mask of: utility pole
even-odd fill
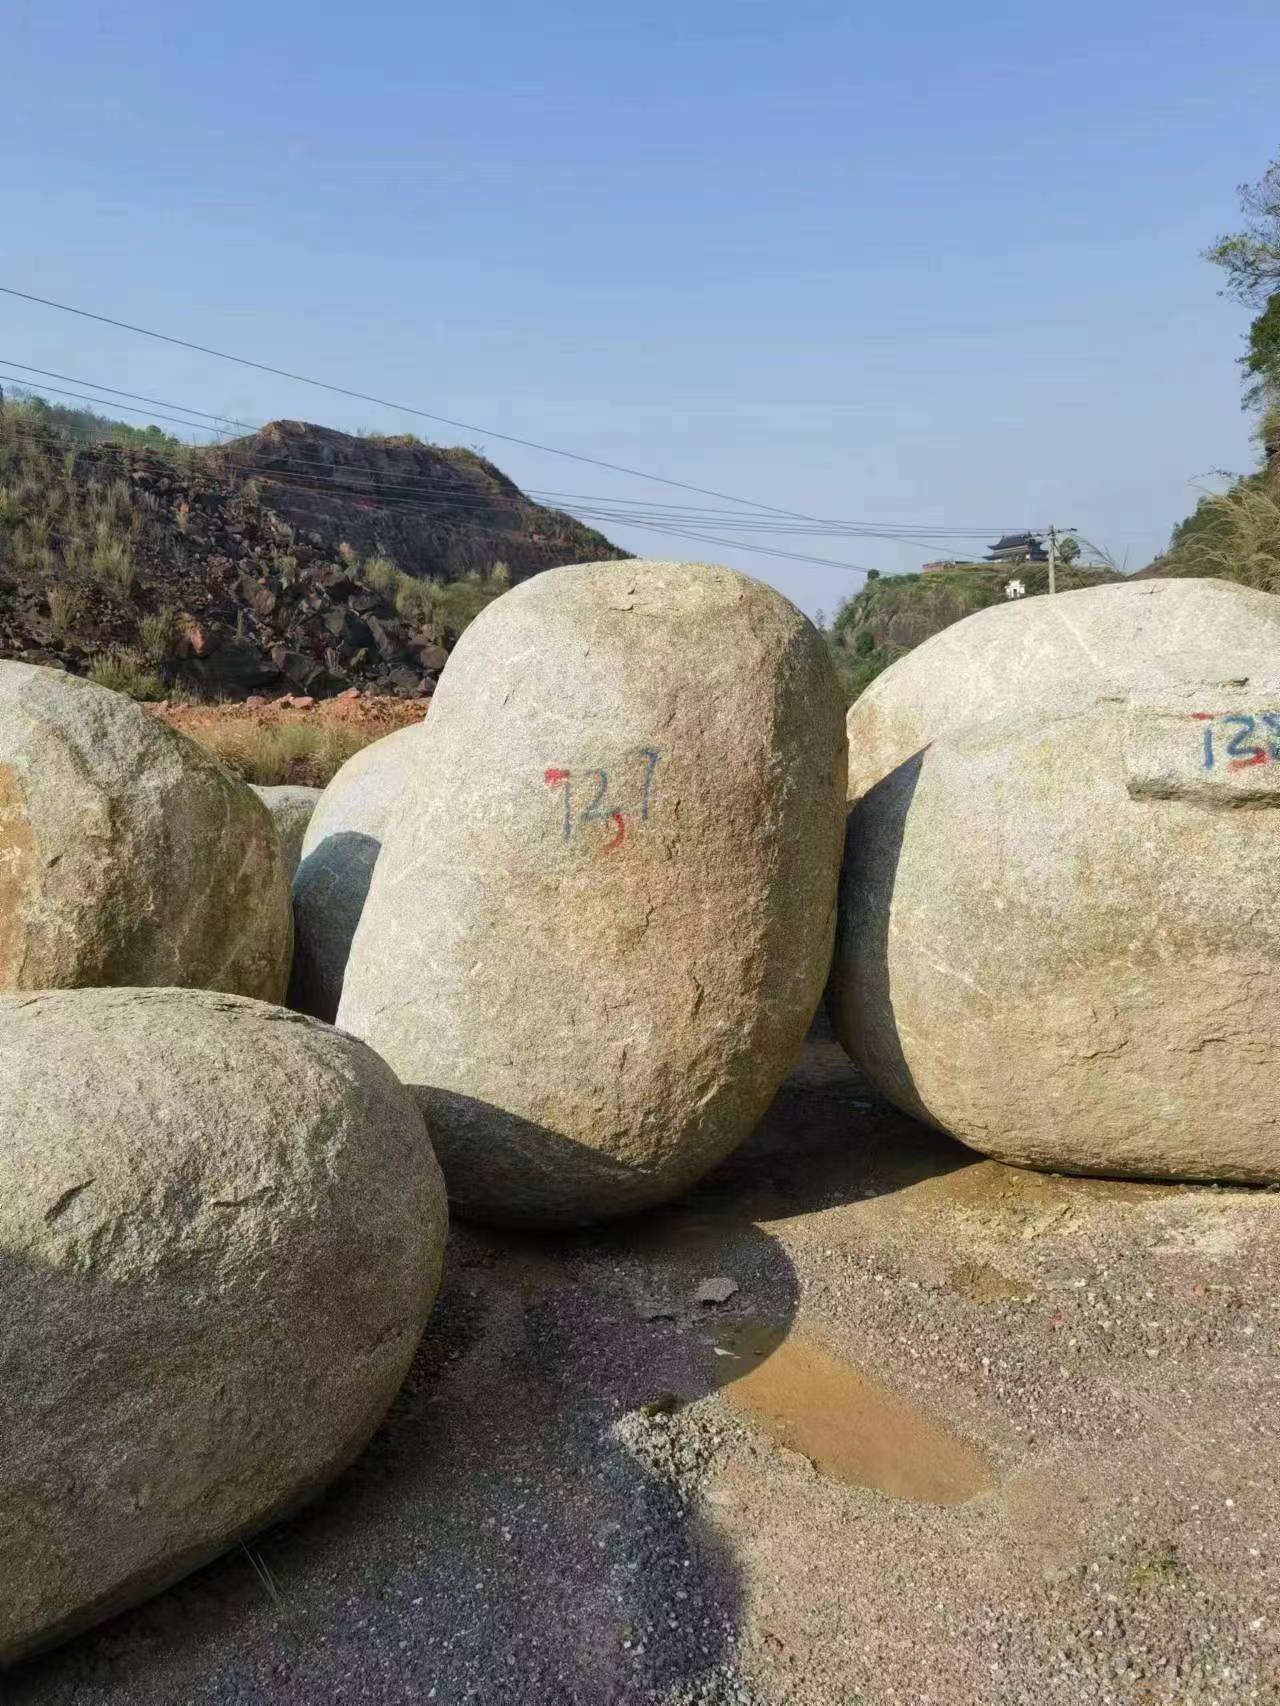
[[[1060,531],[1056,525],[1050,525],[1047,530],[1048,548],[1048,593],[1052,596],[1056,591],[1056,577],[1058,562]],[[1077,529],[1068,528],[1062,531],[1069,535],[1076,535]]]

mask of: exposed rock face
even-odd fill
[[[493,465],[470,451],[442,449],[409,439],[376,439],[285,420],[231,444],[208,447],[194,458],[118,442],[85,443],[64,435],[53,423],[0,435],[0,482],[35,487],[49,513],[85,514],[109,492],[123,520],[135,581],[126,600],[78,571],[61,525],[50,536],[54,559],[35,568],[0,536],[0,654],[86,673],[94,656],[117,647],[148,652],[148,673],[193,686],[210,699],[289,691],[326,697],[352,687],[408,697],[428,693],[445,660],[453,631],[402,608],[395,586],[362,577],[359,561],[386,554],[407,574],[448,583],[504,560],[514,581],[554,564],[622,554],[591,528],[531,501]],[[172,617],[171,641],[160,654],[142,624]]]
[[[349,543],[360,555],[387,554],[409,573],[454,579],[471,571],[486,572],[497,559],[507,563],[514,581],[587,554],[622,556],[599,533],[567,515],[533,503],[499,468],[473,451],[429,445],[409,435],[387,437],[355,435],[297,420],[280,420],[208,454],[211,465],[225,467],[229,483],[242,483],[247,475],[259,481],[263,502],[295,528],[335,552],[340,543]]]
[[[840,927],[831,987],[833,1017],[841,1041],[880,1089],[901,1107],[1000,1159],[1058,1170],[1171,1178],[1270,1181],[1280,1179],[1280,1134],[1276,1089],[1280,1050],[1270,1018],[1280,997],[1280,912],[1273,899],[1280,844],[1280,668],[1252,676],[1233,652],[1215,669],[1197,663],[1178,684],[1164,667],[1120,692],[1110,683],[1087,696],[1077,683],[1024,713],[943,732],[866,792],[850,813]]]
[[[280,1008],[199,991],[106,989],[0,997],[0,1423],[6,1467],[0,1490],[0,1664],[58,1640],[160,1589],[317,1490],[353,1458],[378,1424],[405,1373],[439,1283],[445,1234],[443,1184],[418,1112],[386,1066],[357,1041]]]
[[[384,736],[351,756],[323,791],[305,832],[293,888],[296,941],[289,1000],[295,1008],[332,1022],[337,1012],[351,943],[362,912],[379,852],[384,823],[400,792],[419,762],[425,735],[423,723]]]
[[[255,786],[253,790],[266,807],[275,824],[280,842],[283,866],[287,880],[291,883],[300,861],[304,835],[322,792],[319,788],[294,785]]]
[[[1138,667],[1146,679],[1183,680],[1196,655],[1207,663],[1235,652],[1260,656],[1280,647],[1280,599],[1223,580],[1123,582],[1006,604],[977,612],[929,639],[874,680],[848,712],[850,799],[855,799],[932,740],[967,721],[1020,712],[1068,687],[1089,698],[1109,682],[1123,692]]]
[[[754,1126],[798,1052],[827,973],[844,811],[844,745],[839,692],[821,636],[779,593],[722,568],[668,562],[584,565],[540,575],[490,606],[460,640],[432,707],[428,739],[392,815],[348,964],[338,1023],[367,1039],[420,1096],[459,1212],[497,1221],[543,1225],[577,1224],[639,1208],[675,1194],[723,1158]]]
[[[292,931],[288,886],[274,829],[262,801],[200,749],[125,698],[63,672],[0,661],[0,988],[13,990],[103,985],[192,985],[278,1001],[288,978]]]

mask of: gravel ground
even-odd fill
[[[1227,1706],[1280,1701],[1279,1406],[1280,1199],[1274,1193],[1063,1180],[991,1164],[895,1115],[867,1089],[831,1042],[815,1039],[759,1132],[735,1159],[678,1206],[590,1234],[534,1240],[456,1228],[445,1292],[394,1413],[362,1459],[319,1503],[143,1607],[0,1679],[4,1706],[317,1706],[323,1702],[711,1706]],[[729,1278],[738,1288],[721,1304],[695,1301],[705,1279]]]

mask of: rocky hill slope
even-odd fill
[[[626,556],[595,530],[531,502],[495,466],[469,451],[436,449],[411,439],[363,438],[297,422],[278,422],[230,445],[194,450],[154,433],[146,436],[78,412],[11,400],[0,406],[0,655],[61,666],[148,699],[186,692],[214,698],[289,692],[325,697],[352,687],[404,694],[428,691],[454,640],[479,609],[512,582],[565,562]]]
[[[205,454],[203,461],[235,491],[251,486],[270,511],[332,553],[345,543],[361,557],[386,556],[409,574],[455,580],[471,573],[486,573],[497,559],[506,563],[513,583],[545,568],[602,557],[625,556],[599,534],[567,515],[532,503],[497,466],[470,450],[432,446],[412,436],[353,435],[299,421],[281,420]]]

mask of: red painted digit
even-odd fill
[[[610,813],[610,819],[616,826],[616,831],[614,835],[603,847],[603,852],[607,853],[612,851],[622,844],[625,836],[625,820],[622,811],[615,810]]]

